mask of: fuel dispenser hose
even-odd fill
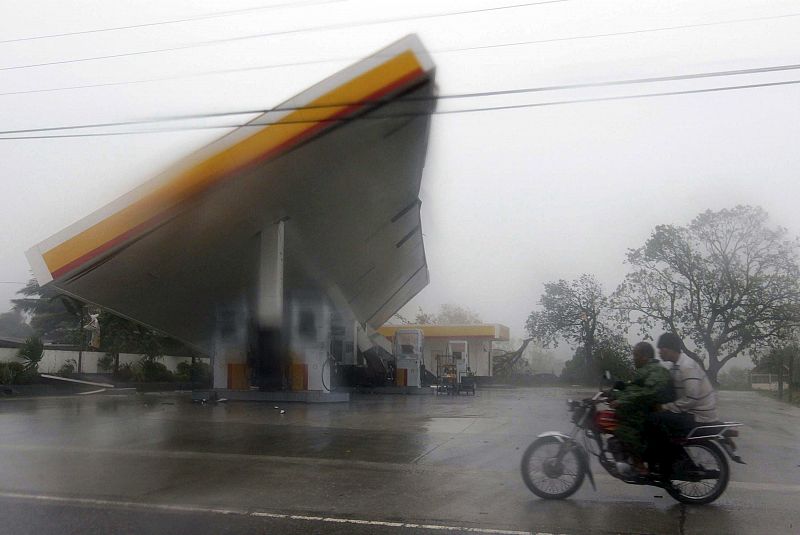
[[[325,384],[325,368],[327,364],[330,368],[332,372],[333,368],[333,364],[335,363],[335,359],[329,353],[321,369],[321,380],[323,388],[328,392],[332,392],[332,383],[330,387]]]

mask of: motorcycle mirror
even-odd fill
[[[598,388],[599,390],[603,390],[605,386],[610,386],[613,382],[611,373],[607,370],[605,370],[602,375],[600,379],[600,384]]]

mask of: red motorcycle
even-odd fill
[[[737,427],[744,425],[737,422],[715,422],[697,426],[684,435],[672,439],[670,460],[662,460],[663,474],[655,473],[641,475],[632,468],[630,457],[614,434],[619,424],[614,410],[599,410],[598,406],[609,401],[605,392],[599,392],[593,397],[579,401],[569,400],[568,407],[575,425],[571,433],[547,432],[540,435],[527,449],[523,455],[521,465],[522,478],[529,489],[543,499],[564,499],[577,492],[587,475],[594,489],[596,488],[590,468],[589,453],[596,456],[601,466],[612,476],[626,483],[640,485],[649,485],[662,488],[679,502],[691,504],[709,504],[725,492],[731,472],[725,455],[735,462],[745,464],[735,452],[736,448],[732,438],[738,436]]]

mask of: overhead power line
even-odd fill
[[[0,135],[4,135],[78,129],[101,128],[120,126],[128,126],[173,121],[215,118],[239,115],[249,115],[270,112],[321,109],[346,106],[380,104],[391,101],[445,100],[489,97],[552,91],[666,82],[722,77],[759,74],[800,69],[800,63],[743,69],[694,73],[666,76],[579,83],[508,89],[504,90],[459,93],[419,97],[411,96],[388,99],[334,102],[323,105],[290,107],[284,106],[268,109],[256,109],[211,113],[179,115],[148,119],[46,127],[0,131]]]
[[[433,113],[439,115],[445,115],[457,113],[467,113],[508,110],[551,106],[608,101],[614,101],[684,95],[740,90],[771,87],[800,84],[800,80],[790,80],[787,81],[742,85],[679,91],[674,91],[610,97],[602,97],[556,101],[541,103],[497,106],[456,110],[434,111]]]
[[[42,35],[0,40],[0,44],[56,38],[132,29],[181,23],[200,20],[205,20],[233,16],[248,13],[276,9],[300,8],[304,7],[334,3],[340,3],[348,0],[314,0],[305,2],[292,2],[266,5],[240,9],[208,13],[190,17],[130,25],[92,29],[79,31]]]
[[[503,47],[524,46],[535,44],[553,43],[557,42],[588,39],[610,37],[633,35],[647,33],[670,31],[685,29],[698,28],[741,23],[748,22],[754,22],[789,18],[800,17],[800,13],[791,13],[773,16],[754,17],[711,22],[669,26],[636,30],[597,34],[574,36],[536,40],[523,41],[493,45],[484,45],[446,50],[441,52],[458,51],[479,50]]]
[[[253,34],[235,37],[210,40],[172,47],[145,50],[101,56],[96,56],[14,66],[0,67],[0,71],[5,71],[66,64],[116,58],[144,55],[202,47],[225,43],[237,42],[273,36],[334,30],[415,20],[446,17],[520,8],[538,5],[567,2],[571,0],[543,0],[535,2],[469,10],[417,15],[401,17],[342,23]]]
[[[283,68],[357,60],[359,57],[349,56],[328,59],[293,62],[238,68],[213,70],[196,73],[134,80],[58,87],[4,92],[0,92],[0,96],[18,95],[115,86],[134,84],[150,83],[221,74],[229,74],[252,71]],[[621,32],[583,35],[549,39],[514,42],[430,50],[431,54],[436,55],[487,49],[533,45],[574,40],[578,40],[610,37],[702,27],[789,18],[800,17],[800,13],[793,13],[774,16],[737,19],[722,21],[645,29]]]
[[[344,123],[359,120],[381,120],[389,118],[410,118],[431,115],[447,115],[555,106],[585,103],[639,99],[707,93],[783,86],[800,84],[800,80],[787,80],[789,81],[774,82],[689,90],[606,97],[564,100],[536,103],[491,106],[450,110],[436,110],[429,113],[421,112],[407,112],[360,116],[353,118],[343,118],[312,120],[304,120],[258,123],[248,123],[208,126],[191,126],[150,130],[77,134],[64,134],[33,136],[0,137],[0,140],[45,139],[85,137],[99,137],[153,133],[164,133],[194,130],[209,130],[245,127],[259,128],[272,125],[284,125],[312,123]]]

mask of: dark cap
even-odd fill
[[[657,347],[669,349],[675,351],[679,353],[682,351],[682,342],[680,338],[673,333],[668,332],[661,335],[658,340]]]

